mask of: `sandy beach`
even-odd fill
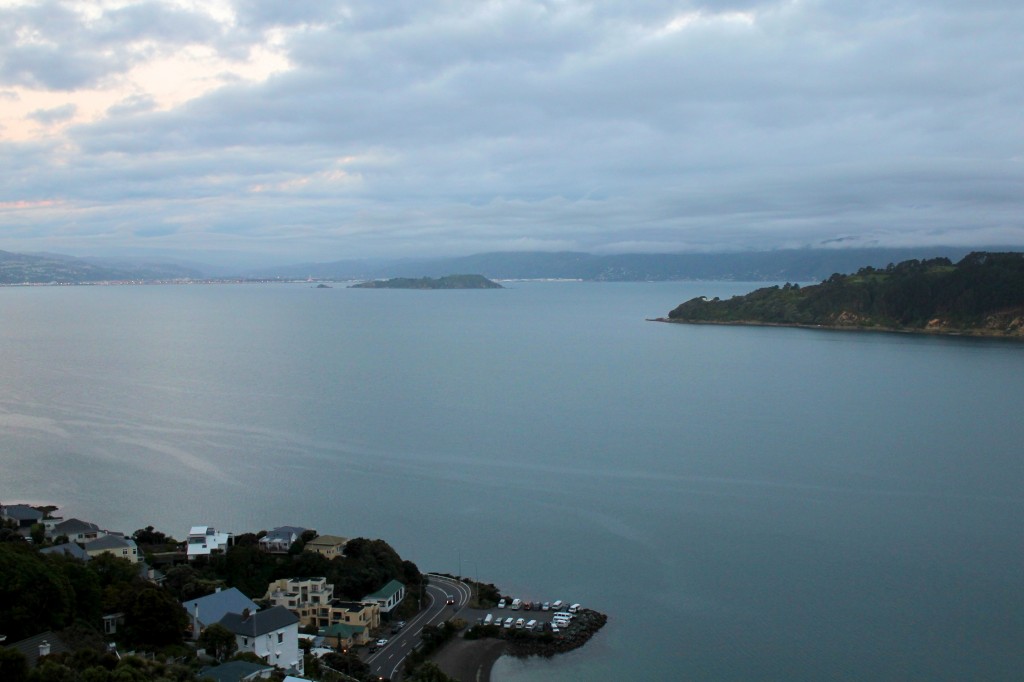
[[[477,640],[467,640],[459,638],[446,645],[433,659],[444,673],[462,682],[489,682],[492,667],[505,650],[504,640],[488,638]]]

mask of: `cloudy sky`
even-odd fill
[[[499,250],[584,250],[598,253],[754,249],[815,245],[1024,244],[1024,4],[1017,0],[447,0],[361,0],[293,2],[263,0],[51,1],[0,0],[0,249],[93,255],[161,252],[210,260],[244,258],[287,262],[373,256],[450,255]]]

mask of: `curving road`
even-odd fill
[[[423,627],[436,626],[450,619],[470,602],[471,588],[460,581],[436,574],[427,574],[426,594],[428,603],[427,607],[410,620],[400,632],[390,636],[388,643],[367,659],[373,675],[385,679],[397,680],[401,674],[403,663],[408,654],[420,644]],[[456,601],[451,605],[446,604],[448,594]]]

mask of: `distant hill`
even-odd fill
[[[942,257],[958,260],[968,253],[970,249],[947,247],[920,247],[916,248],[814,249],[797,249],[757,252],[719,253],[596,255],[578,252],[496,252],[460,257],[385,261],[346,260],[327,263],[308,263],[247,273],[252,277],[313,278],[338,280],[437,277],[454,272],[475,272],[492,279],[575,279],[591,281],[661,281],[686,280],[777,281],[821,281],[836,273],[850,273],[863,266],[883,267],[902,260]]]
[[[200,276],[196,271],[164,264],[135,264],[118,261],[103,263],[56,254],[22,254],[0,251],[0,284],[72,284],[111,281],[151,281],[165,279],[193,278]]]
[[[398,289],[502,289],[502,286],[480,275],[450,275],[437,278],[396,278],[385,280],[368,281],[352,285],[348,288],[375,288]]]
[[[669,313],[668,322],[787,325],[857,329],[881,329],[906,331],[1024,337],[1024,252],[996,253],[976,252],[968,255],[954,265],[948,258],[906,261],[880,269],[868,266],[851,275],[833,275],[820,284],[802,287],[790,284],[759,289],[749,294],[724,300],[699,297],[683,303]]]

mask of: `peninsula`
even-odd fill
[[[999,253],[973,252],[955,264],[946,258],[906,261],[880,269],[865,267],[850,275],[834,274],[821,284],[802,287],[797,284],[768,287],[726,300],[698,297],[681,304],[658,321],[699,324],[753,325],[869,330],[1014,338],[1024,340],[1024,253],[1014,252]]]
[[[352,285],[348,288],[377,288],[400,289],[503,289],[501,285],[478,274],[463,274],[461,275],[450,275],[437,278],[396,278],[384,280],[373,280]]]

